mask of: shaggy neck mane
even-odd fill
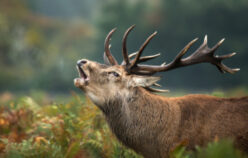
[[[126,145],[137,150],[141,152],[147,147],[144,147],[145,142],[149,142],[154,143],[154,139],[159,138],[159,130],[153,130],[154,128],[159,129],[163,129],[173,123],[174,118],[171,117],[174,113],[171,108],[165,100],[165,97],[163,97],[153,94],[142,88],[135,88],[132,92],[132,94],[126,95],[124,98],[122,94],[117,94],[113,99],[109,99],[101,109],[105,115],[107,121],[111,129],[118,139],[122,141]],[[155,146],[159,146],[159,144],[152,144]],[[155,150],[150,152],[156,152]],[[156,116],[159,115],[159,117]]]

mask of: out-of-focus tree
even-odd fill
[[[199,40],[194,46],[189,53],[199,46],[202,41],[205,34],[209,34],[209,43],[211,47],[222,38],[227,38],[222,47],[218,50],[217,54],[230,53],[234,51],[239,53],[230,60],[225,61],[226,64],[235,67],[240,67],[241,71],[234,75],[222,75],[212,66],[204,64],[180,69],[162,74],[165,78],[163,81],[168,88],[195,89],[229,88],[248,85],[247,74],[248,65],[246,59],[248,56],[248,45],[246,44],[248,40],[248,22],[246,18],[248,14],[248,3],[244,0],[207,0],[124,0],[120,1],[112,0],[106,0],[102,1],[96,0],[77,0],[73,1],[59,0],[50,1],[46,0],[0,0],[0,91],[13,90],[45,89],[50,90],[67,90],[73,88],[72,80],[77,75],[75,67],[76,60],[83,58],[87,58],[102,62],[103,45],[106,34],[114,27],[118,28],[111,41],[113,53],[120,62],[122,60],[121,53],[121,39],[124,32],[130,25],[136,24],[136,28],[130,35],[128,39],[128,50],[130,53],[138,50],[142,43],[149,34],[156,30],[158,31],[158,35],[154,38],[144,52],[145,55],[160,52],[162,53],[161,57],[150,62],[150,64],[156,64],[171,61],[176,54],[190,41],[199,36]]]
[[[94,29],[88,24],[83,21],[75,21],[68,19],[65,20],[46,16],[31,11],[27,2],[22,0],[22,1],[15,0],[11,1],[5,0],[0,1],[0,49],[1,63],[0,72],[1,70],[0,80],[1,90],[24,90],[36,88],[59,90],[64,90],[69,88],[67,87],[72,87],[72,76],[76,76],[76,71],[72,71],[75,61],[83,54],[90,56],[90,52],[95,49],[91,46],[93,38]]]

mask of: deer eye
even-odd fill
[[[108,72],[108,74],[111,74],[115,76],[115,77],[119,77],[120,76],[117,72],[111,71],[112,72]]]

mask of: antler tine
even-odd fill
[[[109,42],[113,33],[116,31],[116,28],[115,28],[111,30],[106,37],[104,46],[105,48],[105,54],[108,59],[110,63],[110,64],[114,65],[118,65],[118,63],[114,57],[112,55],[110,51]]]
[[[145,62],[149,60],[153,59],[161,55],[162,54],[158,53],[153,55],[141,57],[140,58],[138,62],[139,63]]]
[[[235,53],[237,52],[235,52],[225,55],[220,56],[216,55],[215,57],[221,60],[229,58],[237,54]]]
[[[161,53],[159,53],[152,55],[148,56],[140,57],[140,61],[141,59],[143,63],[144,62],[151,59],[155,58],[161,55]],[[137,52],[133,52],[135,53],[131,53],[129,56],[129,60],[130,59],[136,55],[137,55]]]
[[[128,35],[135,26],[136,25],[132,25],[132,26],[128,28],[123,37],[122,44],[122,52],[123,58],[125,62],[126,66],[127,65],[131,64],[129,62],[128,51],[127,53],[126,43]]]
[[[130,59],[136,55],[137,55],[138,52],[134,52],[129,55],[128,56],[129,60]],[[126,65],[126,61],[124,59],[121,64],[122,65]]]
[[[129,58],[130,59],[136,55],[137,55],[138,52],[133,52],[135,53],[132,53],[128,56]]]
[[[215,50],[224,42],[225,38],[221,39],[212,49],[212,50]],[[213,52],[214,52],[215,51],[213,51]]]
[[[210,50],[209,53],[211,56],[211,58],[210,59],[205,61],[205,62],[209,62],[216,66],[220,71],[220,72],[225,73],[227,72],[232,74],[240,70],[239,68],[230,68],[226,66],[226,65],[222,63],[222,60],[229,58],[237,54],[235,52],[228,54],[220,56],[216,55],[214,57],[214,52],[218,49],[220,45],[224,42],[225,38],[222,38],[212,49],[208,48],[207,43],[206,44],[207,48],[206,49],[211,49]],[[197,53],[196,51],[195,53]]]
[[[147,71],[153,73],[165,71],[168,71],[176,68],[195,64],[202,63],[210,63],[216,66],[222,72],[234,73],[240,70],[239,68],[235,68],[233,69],[228,67],[222,63],[222,60],[233,56],[237,53],[233,53],[225,55],[219,56],[215,56],[214,53],[221,44],[223,43],[224,39],[220,40],[214,47],[210,48],[208,47],[207,42],[207,35],[206,35],[202,44],[194,53],[187,57],[182,59],[182,57],[197,39],[195,39],[185,46],[185,47],[176,57],[172,62],[166,65],[158,66],[143,65],[139,65],[131,70],[133,71],[131,72]]]
[[[185,55],[188,50],[198,39],[199,38],[195,38],[195,39],[188,43],[180,52],[176,57],[175,59],[176,61],[181,59],[183,56],[184,55]]]
[[[154,83],[153,86],[159,87],[163,87],[159,84],[157,83]]]
[[[240,70],[240,68],[230,68],[228,67],[224,64],[220,62],[221,63],[217,63],[214,65],[216,65],[220,72],[225,73],[227,72],[232,74]]]
[[[164,93],[169,92],[169,90],[163,89],[158,89],[150,87],[145,87],[145,89],[147,89],[149,91],[153,92]]]
[[[130,69],[131,69],[135,66],[136,66],[138,62],[143,51],[150,41],[157,33],[157,31],[154,32],[154,33],[149,36],[140,48],[137,54],[135,59],[134,60],[131,64]]]
[[[140,58],[137,64],[140,63],[145,62],[149,60],[153,59],[161,55],[159,54],[161,53],[158,53],[153,55],[141,57]],[[136,55],[138,53],[136,52],[134,53],[133,53],[129,55],[129,59]],[[125,61],[123,61],[121,65],[124,65],[125,63]],[[132,63],[134,60],[131,60]]]

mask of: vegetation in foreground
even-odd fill
[[[15,98],[9,93],[3,93],[0,97],[0,157],[13,158],[35,158],[39,157],[43,158],[97,158],[101,157],[108,158],[140,158],[142,157],[119,143],[109,129],[102,114],[87,98],[83,99],[76,95],[72,94],[73,97],[62,98],[66,103],[61,104],[53,103],[45,93],[32,93],[30,97],[27,96]],[[238,158],[247,157],[233,147],[232,141],[227,140],[220,140],[208,144],[208,146],[204,148],[197,147],[195,151],[186,151],[183,145],[178,147],[171,151],[170,156],[176,158],[218,158],[222,157],[229,158],[237,157]],[[225,93],[214,92],[213,95],[223,96]]]

